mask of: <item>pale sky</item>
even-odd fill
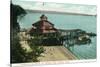
[[[67,4],[57,3],[49,3],[45,2],[43,6],[43,2],[38,2],[30,1],[26,1],[22,0],[24,1],[18,0],[12,0],[12,3],[15,4],[19,5],[25,9],[33,10],[37,10],[50,11],[55,11],[62,12],[73,13],[86,14],[92,15],[96,15],[96,9],[97,11],[96,5],[85,5],[75,4],[71,4],[65,3]]]

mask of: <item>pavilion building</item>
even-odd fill
[[[52,36],[56,36],[58,32],[58,30],[54,27],[54,23],[53,25],[50,21],[48,21],[47,15],[46,17],[43,13],[43,15],[41,15],[40,20],[32,24],[33,27],[31,28],[30,33],[33,34],[40,35],[49,36],[47,35]]]

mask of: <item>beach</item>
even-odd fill
[[[41,54],[43,55],[37,59],[40,61],[62,61],[65,60],[63,61],[68,60],[76,60],[77,59],[68,49],[63,46],[43,46],[45,50],[45,52]]]

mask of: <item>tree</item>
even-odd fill
[[[31,40],[28,40],[29,45],[32,51],[27,54],[28,56],[27,55],[28,59],[26,60],[30,60],[34,62],[40,61],[38,59],[39,55],[40,57],[42,52],[43,53],[45,51],[42,46],[38,46],[38,42],[37,44],[38,41],[34,39],[29,39]]]
[[[29,62],[34,61],[35,62],[39,60],[37,59],[41,54],[41,53],[45,52],[44,51],[43,47],[36,46],[35,43],[36,39],[35,41],[31,40],[33,39],[29,40],[29,46],[30,46],[32,51],[30,52],[26,52],[26,49],[23,49],[21,46],[18,34],[20,31],[20,26],[18,21],[17,23],[17,18],[20,17],[20,18],[24,16],[26,13],[24,9],[18,5],[14,5],[12,4],[10,5],[11,9],[11,14],[10,12],[11,18],[11,24],[10,22],[11,28],[10,26],[11,33],[10,38],[11,48],[10,52],[11,50],[11,58],[10,56],[11,60],[10,62],[12,63],[16,63]]]
[[[17,21],[18,16],[23,17],[25,14],[26,16],[26,13],[24,9],[18,5],[13,5],[12,2],[10,6],[11,8],[10,7],[11,14],[10,12],[11,20],[10,18],[11,22],[10,24],[11,26],[10,30],[11,28],[11,32],[14,31],[18,32],[20,29],[19,23]]]
[[[11,48],[10,52],[11,50],[11,58],[10,56],[11,60],[10,62],[12,63],[23,62],[23,61],[25,54],[25,50],[22,49],[20,43],[19,44],[19,39],[18,35],[17,35],[20,30],[20,26],[18,22],[17,21],[17,17],[19,16],[23,17],[26,13],[24,9],[18,5],[13,5],[11,2],[10,7],[11,14],[10,12],[11,19],[9,20],[11,20],[10,25],[11,25],[10,28],[11,33],[10,31],[10,38]]]

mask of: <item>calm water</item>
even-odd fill
[[[55,28],[60,29],[80,29],[84,30],[88,32],[91,32],[96,33],[96,16],[90,16],[76,15],[62,14],[56,14],[44,13],[45,14],[48,18],[48,20],[52,22],[55,26]],[[80,59],[95,59],[96,57],[96,37],[93,37],[92,39],[92,43],[90,44],[84,45],[78,46],[80,45],[76,45],[72,47],[70,47],[70,50]],[[21,28],[31,28],[33,23],[34,23],[39,20],[39,18],[43,13],[38,13],[31,12],[27,12],[27,15],[20,20],[17,20],[20,22]]]
[[[91,37],[92,43],[90,44],[81,45],[79,46],[80,45],[75,45],[71,47],[70,48],[70,49],[72,52],[73,53],[79,58],[77,59],[96,59],[96,37],[92,38]]]

